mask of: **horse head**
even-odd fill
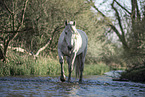
[[[68,50],[71,52],[73,50],[74,44],[75,35],[78,33],[76,27],[76,22],[74,21],[75,22],[71,21],[69,23],[66,21],[65,20],[65,25],[64,34],[64,38],[66,42]]]

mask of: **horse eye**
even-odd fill
[[[64,33],[67,35],[67,32]]]

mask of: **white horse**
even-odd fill
[[[71,79],[71,75],[74,65],[76,70],[76,77],[78,76],[80,77],[79,82],[82,82],[83,73],[85,58],[87,50],[88,39],[86,33],[84,31],[77,29],[76,28],[76,23],[72,21],[69,22],[69,24],[66,20],[65,23],[65,28],[61,34],[59,38],[58,45],[58,49],[59,61],[61,65],[61,74],[60,79],[63,83],[66,79],[66,78],[64,74],[64,67],[63,69],[64,58],[62,57],[66,56],[67,60],[69,73],[68,78],[68,83]]]

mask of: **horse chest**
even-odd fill
[[[65,55],[69,55],[68,47],[67,46],[66,42],[63,42],[61,46],[61,52]]]
[[[73,52],[78,52],[82,45],[82,39],[80,35],[81,34],[76,34],[76,36],[75,34],[73,39],[74,41],[74,46],[73,44],[74,48]]]

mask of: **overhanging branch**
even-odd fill
[[[27,4],[29,0],[26,0],[24,6],[23,7],[22,14],[21,21],[18,26],[16,31],[19,31],[20,27],[23,25],[24,17],[26,9]]]
[[[26,30],[22,31],[0,31],[0,33],[6,33],[4,34],[11,33],[15,33],[20,32],[24,32]]]
[[[12,15],[14,14],[8,7],[5,2],[5,0],[0,0],[0,1],[3,5],[6,10]]]
[[[95,10],[97,10],[105,19],[106,17],[95,5],[92,0],[89,0],[87,1],[89,5],[90,4]]]
[[[131,15],[131,12],[130,12],[117,1],[115,0],[113,1],[117,3],[115,4],[117,4],[124,10],[129,14]]]
[[[114,1],[117,1],[115,0],[114,0],[111,5],[113,10],[115,11],[116,15],[119,25],[120,28],[122,33],[122,36],[125,37],[124,32],[122,25],[121,19],[118,11],[114,6]]]
[[[115,32],[119,39],[122,43],[124,47],[128,49],[128,47],[127,43],[125,39],[124,31],[122,25],[121,18],[120,18],[118,10],[114,7],[114,2],[118,3],[119,6],[125,10],[130,14],[130,12],[122,6],[115,0],[113,0],[112,4],[111,5],[113,10],[115,11],[117,19],[118,20],[122,35],[121,35],[116,27],[109,21],[108,20],[107,25],[111,27],[111,29]],[[107,19],[106,15],[101,12],[95,5],[92,1],[93,0],[88,0],[87,2],[97,11],[106,19]]]

